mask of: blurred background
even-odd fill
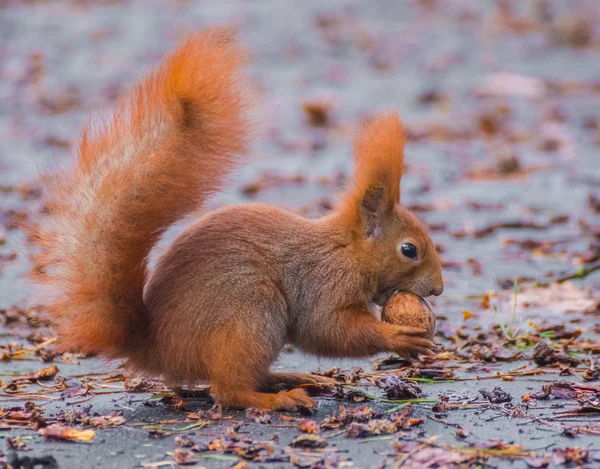
[[[233,202],[268,201],[313,217],[331,208],[351,166],[351,138],[361,119],[380,110],[398,109],[405,120],[408,138],[406,157],[408,168],[403,183],[403,201],[428,222],[445,260],[447,299],[499,287],[506,278],[519,277],[537,279],[593,261],[598,233],[593,228],[600,177],[599,150],[600,42],[598,1],[439,1],[267,1],[237,0],[219,1],[20,1],[0,0],[0,240],[0,297],[5,307],[26,297],[26,288],[19,279],[25,267],[21,233],[13,224],[39,209],[37,179],[40,168],[68,159],[80,128],[90,115],[109,110],[115,99],[190,32],[217,24],[234,24],[252,55],[248,81],[259,97],[256,110],[261,126],[247,166],[212,206]],[[542,234],[546,245],[522,243]]]

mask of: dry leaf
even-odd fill
[[[94,417],[90,418],[90,424],[96,427],[100,427],[117,426],[125,423],[126,419],[118,413],[113,412],[113,413],[107,415]]]
[[[58,367],[55,364],[50,366],[39,370],[29,376],[30,381],[45,380],[51,379],[55,377],[59,371]]]
[[[305,433],[316,433],[318,429],[317,423],[314,420],[310,419],[303,419],[299,424],[299,430]]]
[[[328,444],[327,440],[321,437],[316,435],[309,434],[307,435],[301,435],[297,437],[291,442],[291,446],[295,448],[325,448]]]
[[[39,434],[50,440],[70,441],[89,442],[96,436],[94,430],[78,430],[72,427],[67,427],[56,424],[54,424],[39,430]]]

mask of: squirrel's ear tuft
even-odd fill
[[[389,113],[374,118],[364,125],[356,139],[354,146],[354,153],[355,159],[353,180],[351,186],[346,194],[341,208],[344,213],[353,212],[355,216],[349,215],[350,220],[360,220],[361,227],[366,228],[367,233],[373,234],[376,227],[381,218],[393,210],[395,205],[400,202],[400,180],[402,175],[404,160],[404,134],[401,120],[397,113]]]

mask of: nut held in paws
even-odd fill
[[[401,326],[419,327],[427,330],[429,337],[433,338],[435,329],[436,321],[435,314],[428,302],[418,296],[411,293],[400,292],[395,294],[390,298],[382,312],[382,321]]]

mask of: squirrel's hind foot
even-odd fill
[[[316,406],[316,402],[308,396],[305,390],[298,388],[287,391],[282,391],[278,393],[264,393],[253,391],[244,391],[238,390],[221,395],[217,392],[215,396],[217,402],[228,408],[239,408],[243,409],[252,407],[267,410],[294,410],[299,407],[312,409]]]

